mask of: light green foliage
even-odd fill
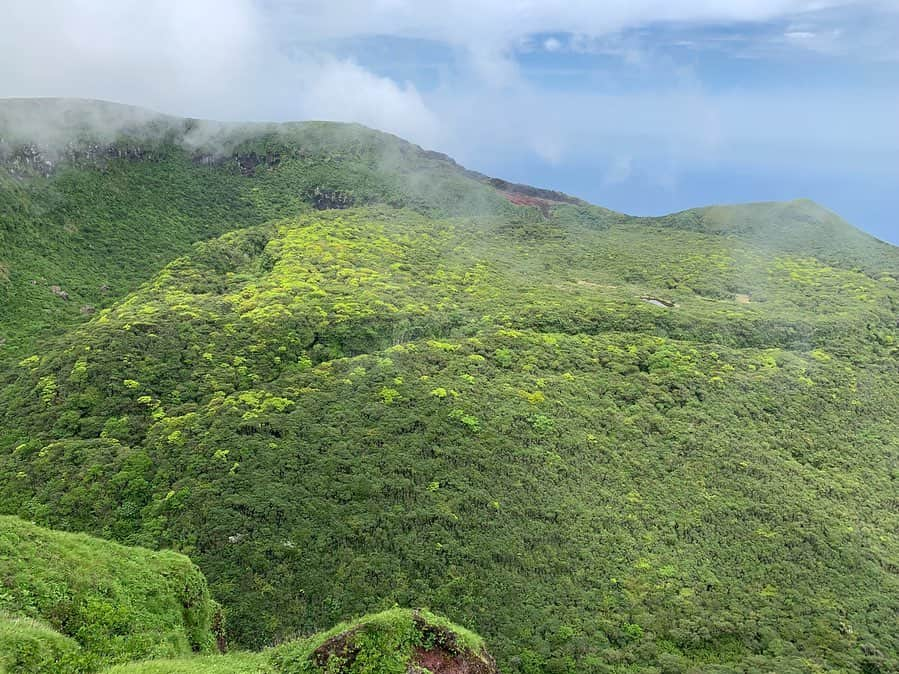
[[[43,623],[29,618],[11,617],[7,615],[0,615],[0,674],[50,674],[55,672],[78,671],[84,669],[86,659],[77,642],[70,638],[64,636]]]
[[[265,656],[261,654],[236,653],[232,654],[197,657],[174,660],[162,660],[139,662],[119,665],[103,671],[103,674],[278,674],[270,668]]]
[[[401,395],[396,389],[384,386],[386,387],[382,387],[378,394],[379,398],[386,404],[390,404]]]

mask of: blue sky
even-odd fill
[[[330,119],[363,123],[445,152],[471,168],[509,179],[562,190],[608,207],[634,214],[656,214],[712,203],[812,198],[882,239],[899,242],[899,0],[604,0],[444,0],[438,4],[413,0],[118,0],[45,0],[36,4],[0,0],[6,19],[18,29],[0,44],[0,95],[60,95],[111,99],[183,115],[224,119]]]
[[[855,9],[809,20],[780,19],[744,24],[673,25],[654,23],[593,40],[571,33],[535,33],[509,54],[519,75],[534,95],[562,105],[581,100],[583,112],[548,116],[548,125],[577,121],[581,135],[546,130],[548,149],[515,142],[466,144],[445,148],[466,164],[492,175],[562,190],[617,210],[642,215],[666,213],[702,204],[810,198],[832,208],[858,227],[899,245],[899,66],[892,42],[876,40],[873,11]],[[339,44],[338,52],[393,80],[412,82],[426,99],[440,100],[468,77],[453,50],[438,42],[377,35]],[[633,102],[663,108],[672,98],[695,110],[699,125],[714,126],[690,148],[679,146],[689,122],[680,114],[669,144],[657,114],[650,114],[645,136],[638,125],[584,129],[583,119],[593,113],[604,119],[599,109],[610,96],[631,109]],[[853,42],[838,45],[839,34],[851,29],[860,33]],[[720,129],[732,126],[730,136]],[[695,138],[696,128],[685,133]]]

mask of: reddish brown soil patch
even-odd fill
[[[553,203],[565,203],[581,205],[586,205],[586,202],[558,191],[536,188],[532,186],[514,183],[500,179],[483,177],[489,184],[502,193],[519,195],[536,198]]]
[[[520,205],[535,206],[539,207],[550,203],[543,199],[515,193],[503,192],[502,194],[511,202]]]
[[[338,662],[342,665],[348,667],[352,665],[359,653],[359,649],[353,642],[357,630],[352,629],[335,636],[327,640],[314,651],[312,657],[317,667],[325,670],[331,658],[338,658]]]
[[[553,202],[548,200],[518,193],[501,191],[500,193],[508,200],[512,203],[517,205],[535,207],[541,210],[541,211],[546,218],[550,215]]]
[[[429,623],[416,613],[413,619],[424,645],[415,649],[412,664],[425,668],[433,674],[499,674],[495,663],[488,654],[477,654],[460,644],[455,633],[448,629]]]
[[[415,665],[425,668],[433,674],[497,674],[496,664],[486,662],[472,653],[452,655],[440,649],[428,650],[417,648],[412,659]]]

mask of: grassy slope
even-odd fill
[[[76,641],[61,634],[40,621],[32,619],[0,615],[0,674],[39,674],[55,672],[76,671],[82,668],[85,660],[84,654]]]
[[[270,667],[265,656],[258,654],[233,654],[186,658],[173,660],[151,660],[120,665],[104,671],[104,674],[275,674]]]
[[[357,651],[354,664],[340,670],[338,674],[405,674],[415,648],[442,648],[490,664],[482,638],[426,611],[392,610],[342,623],[325,632],[287,642],[267,652],[208,655],[214,648],[210,624],[213,610],[202,574],[185,558],[173,553],[158,553],[122,546],[83,535],[48,530],[12,517],[1,516],[0,525],[0,674],[87,674],[101,670],[110,674],[194,673],[201,674],[275,674],[295,672],[339,671],[316,665],[313,652],[344,641]]]
[[[895,465],[899,401],[896,390],[897,250],[877,244],[806,203],[708,209],[644,221],[578,205],[557,207],[548,220],[534,209],[513,209],[440,162],[428,181],[397,177],[432,160],[379,135],[379,148],[327,159],[336,127],[309,127],[320,145],[233,184],[261,203],[260,218],[295,210],[298,216],[236,232],[190,249],[131,295],[39,349],[22,336],[0,393],[1,508],[46,522],[148,545],[173,545],[194,555],[231,611],[232,634],[246,646],[320,628],[346,616],[391,605],[429,605],[488,634],[505,671],[855,671],[888,671],[899,646],[890,622],[896,611]],[[370,200],[415,207],[308,213],[319,180]],[[141,186],[144,162],[112,162]],[[648,305],[641,295],[678,303],[669,309]]]
[[[104,664],[150,657],[168,657],[213,650],[213,639],[210,627],[214,606],[209,597],[205,580],[189,559],[171,552],[153,552],[106,542],[85,535],[54,532],[5,515],[0,521],[0,671],[19,672],[89,672]]]
[[[826,263],[861,270],[873,276],[884,275],[897,277],[897,247],[880,241],[850,226],[836,214],[807,199],[788,202],[773,202],[699,208],[649,220],[668,226],[722,235],[746,241],[773,254],[785,252],[808,257],[814,257]]]
[[[495,672],[491,656],[487,653],[483,639],[475,634],[427,611],[395,608],[340,623],[328,630],[290,641],[260,653],[246,653],[131,663],[111,668],[105,674],[312,674],[327,672],[331,674],[407,674],[415,664],[418,652],[436,652],[446,656],[456,656],[470,664],[482,665],[484,674]],[[451,671],[471,671],[463,668]]]

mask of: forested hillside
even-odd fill
[[[554,193],[489,180],[401,140],[357,127],[323,124],[231,128],[171,119],[140,122],[128,121],[114,138],[95,143],[81,130],[49,168],[18,140],[2,146],[6,171],[0,181],[0,350],[0,511],[51,526],[189,554],[207,576],[213,597],[226,606],[228,638],[235,646],[258,649],[367,612],[424,605],[486,635],[502,672],[891,672],[899,669],[899,484],[899,250],[868,237],[812,202],[717,207],[646,219],[618,214]]]

